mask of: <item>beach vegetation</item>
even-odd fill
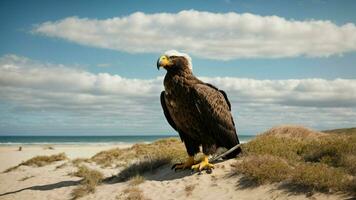
[[[76,199],[87,195],[95,192],[96,186],[100,184],[103,179],[103,175],[100,171],[86,167],[85,165],[80,165],[77,170],[73,175],[82,178],[81,182],[80,180],[80,185],[71,191],[72,199]]]
[[[280,182],[300,186],[309,190],[327,192],[342,192],[353,193],[355,188],[356,156],[356,134],[351,134],[350,129],[346,129],[346,134],[340,128],[335,132],[330,131],[318,132],[301,127],[291,126],[274,127],[242,146],[243,151],[243,155],[239,157],[233,167],[233,173],[242,174],[249,180],[253,181],[258,184]]]
[[[40,167],[54,163],[54,162],[66,160],[68,159],[65,153],[58,153],[60,154],[56,154],[47,156],[36,156],[19,164],[19,165],[12,167],[9,168],[4,171],[4,173],[12,171],[16,169],[21,166],[25,166]]]
[[[72,160],[71,161],[71,162],[73,165],[78,167],[80,165],[85,162],[90,162],[90,159],[86,158],[76,158]]]
[[[185,160],[187,156],[186,151],[182,142],[177,138],[169,138],[165,139],[158,140],[152,143],[146,144],[136,144],[129,148],[123,149],[118,149],[118,148],[100,152],[92,157],[90,160],[102,167],[116,167],[120,166],[124,168],[118,176],[119,180],[127,180],[132,177],[139,175],[141,175],[146,172],[153,171],[161,166],[175,162],[181,162]]]
[[[125,189],[124,189],[122,193],[115,198],[118,200],[146,200],[146,199],[143,194],[143,192],[140,188],[136,187],[129,187]]]
[[[164,139],[158,140],[152,143],[146,144],[134,144],[132,147],[123,149],[117,148],[112,149],[105,151],[100,152],[93,156],[90,160],[94,162],[102,167],[114,167],[127,166],[128,164],[136,161],[149,160],[154,162],[155,158],[160,160],[167,159],[173,161],[181,161],[186,158],[186,154],[184,146],[181,141],[177,138],[168,138]]]
[[[102,167],[114,167],[121,166],[125,164],[125,161],[128,156],[128,155],[123,152],[126,152],[122,149],[118,148],[113,148],[115,149],[112,149],[100,152],[94,155],[90,160],[94,162]]]
[[[242,173],[246,175],[245,179],[261,184],[271,182],[279,182],[285,180],[289,175],[292,169],[285,159],[272,155],[267,154],[263,155],[255,155],[245,156],[239,160],[239,161],[232,165],[235,170]]]

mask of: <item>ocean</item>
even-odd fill
[[[66,144],[70,145],[91,144],[95,145],[100,144],[124,144],[143,143],[147,143],[152,142],[158,139],[166,138],[171,137],[179,137],[172,135],[147,135],[143,136],[0,136],[0,145],[38,145],[53,144],[66,145]],[[245,143],[255,137],[254,135],[239,135],[239,139],[241,143]]]

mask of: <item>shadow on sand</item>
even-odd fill
[[[293,184],[286,182],[281,182],[276,184],[276,187],[272,187],[269,192],[277,191],[281,191],[285,194],[289,196],[298,195],[304,195],[308,198],[312,198],[312,196],[316,193],[320,193],[328,194],[328,192],[326,191],[316,191],[309,187]],[[236,186],[237,189],[253,189],[264,185],[259,184],[256,180],[255,180],[246,176],[235,174],[237,173],[233,173],[226,176],[224,177],[229,178],[236,176],[238,176]],[[348,200],[356,200],[356,196],[353,196],[353,194],[342,193],[338,193],[341,199]]]
[[[167,164],[166,162],[159,163],[155,163],[139,162],[141,163],[131,165],[118,173],[118,174],[107,178],[103,180],[103,183],[110,184],[114,184],[120,182],[124,182],[137,175],[139,175],[144,176],[146,180],[164,181],[178,179],[188,176],[192,175],[194,173],[189,170],[181,170],[175,171],[171,169],[171,164]]]
[[[204,172],[195,172],[188,169],[184,170],[178,170],[176,171],[171,169],[172,165],[170,160],[164,159],[158,159],[154,160],[148,160],[136,163],[129,166],[116,175],[107,178],[102,182],[109,184],[114,184],[120,182],[124,182],[137,175],[144,176],[146,180],[165,181],[184,178],[184,177],[192,175],[196,173],[206,173]],[[214,164],[219,163],[224,161],[215,161]]]
[[[7,193],[0,194],[0,197],[3,196],[12,194],[27,190],[33,190],[46,191],[55,189],[59,188],[72,186],[80,184],[80,180],[76,181],[63,181],[51,184],[43,185],[42,185],[33,186],[25,188],[10,192],[5,192]]]

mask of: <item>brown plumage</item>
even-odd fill
[[[206,155],[214,153],[217,147],[224,147],[228,149],[239,143],[231,111],[231,106],[229,101],[225,92],[208,83],[205,83],[194,76],[191,69],[190,58],[177,52],[162,56],[157,63],[157,67],[164,67],[167,71],[164,81],[164,86],[165,90],[161,94],[161,104],[166,118],[169,123],[179,134],[187,149],[187,153],[192,156],[199,152],[199,146],[202,146],[203,152]],[[239,148],[228,157],[234,157],[242,150]]]

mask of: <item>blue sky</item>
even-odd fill
[[[105,5],[99,1],[5,1],[0,1],[0,62],[4,70],[0,77],[0,107],[1,113],[0,134],[40,134],[44,135],[61,134],[122,134],[173,134],[172,130],[166,123],[160,109],[158,95],[161,88],[157,89],[165,72],[155,70],[155,61],[164,49],[177,48],[191,54],[195,74],[227,91],[233,102],[234,115],[237,120],[238,128],[242,134],[255,134],[272,126],[286,123],[299,124],[318,129],[333,128],[356,125],[351,119],[356,113],[353,93],[356,75],[356,65],[355,39],[352,35],[356,21],[356,3],[352,1],[329,1],[317,0],[295,1],[195,1],[149,1],[105,1]],[[227,45],[224,50],[209,49],[209,46],[196,50],[197,46],[207,41],[194,36],[195,31],[202,27],[186,27],[185,33],[197,43],[184,46],[184,42],[178,41],[179,45],[170,45],[171,38],[179,38],[179,31],[168,38],[163,34],[151,41],[142,44],[142,48],[134,41],[144,41],[147,35],[140,35],[143,29],[136,33],[127,42],[136,48],[127,48],[119,43],[112,47],[108,43],[115,40],[121,41],[124,35],[118,27],[118,35],[100,35],[101,29],[95,31],[95,39],[85,39],[86,33],[78,31],[84,39],[75,36],[73,27],[68,23],[73,22],[85,29],[89,27],[88,23],[94,23],[103,28],[110,19],[120,21],[127,16],[134,23],[135,12],[141,12],[143,18],[155,21],[153,15],[158,14],[163,21],[160,27],[149,26],[147,31],[156,31],[165,26],[163,13],[170,13],[173,19],[178,19],[182,10],[188,15],[205,15],[217,19],[219,14],[235,23],[240,16],[248,23],[233,30],[223,26],[221,30],[214,29],[210,21],[201,22],[199,17],[191,20],[200,23],[207,23],[202,34],[209,32],[216,34],[235,33],[263,39],[249,45],[249,49],[236,51],[235,45]],[[257,32],[248,32],[255,29],[253,20],[260,23],[283,23],[282,29],[273,31],[282,37],[271,36],[268,28],[256,28]],[[311,33],[301,33],[297,37],[299,44],[317,43],[307,48],[293,45],[295,41],[288,36],[300,30],[295,21],[312,29]],[[88,92],[88,88],[71,91],[65,90],[72,85],[85,85],[96,78],[94,92]],[[119,88],[103,85],[96,86],[98,80],[105,82],[109,80],[118,81]],[[260,50],[268,41],[278,44],[281,50],[275,49]],[[45,74],[56,73],[63,76],[54,81],[42,79]],[[22,76],[18,77],[7,74],[11,63]],[[329,41],[332,49],[327,48],[320,51],[315,46]],[[125,84],[139,86],[128,89],[134,90],[138,94],[125,93]],[[60,79],[67,75],[79,78],[77,82]],[[148,87],[144,92],[140,91],[140,83]],[[321,27],[311,21],[322,21]],[[240,39],[235,37],[229,38],[233,42]],[[220,38],[216,38],[217,44],[223,43]],[[167,36],[176,30],[168,30]],[[30,82],[18,83],[31,78]],[[241,16],[247,12],[252,16]],[[129,24],[127,29],[136,28]],[[246,41],[237,41],[239,45]],[[349,29],[344,24],[351,24]],[[269,15],[277,18],[269,19]],[[236,15],[228,16],[229,12]],[[266,94],[260,93],[264,89]]]

